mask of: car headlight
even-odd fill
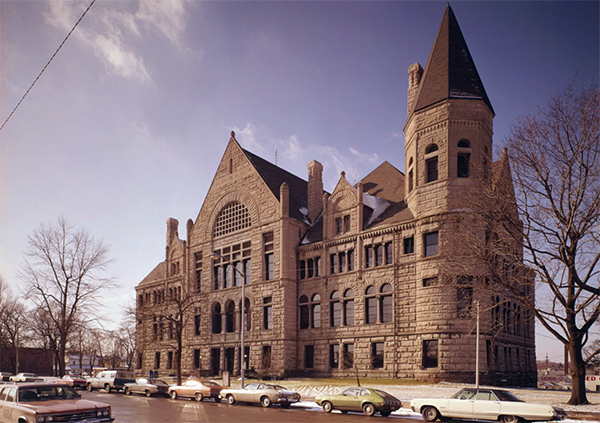
[[[36,418],[36,422],[39,423],[53,422],[54,421],[54,417],[52,416],[37,416]]]
[[[110,415],[110,409],[102,409],[97,411],[97,416],[100,417],[109,417]]]

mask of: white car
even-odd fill
[[[270,407],[272,403],[278,404],[283,408],[288,408],[292,403],[299,402],[301,397],[297,392],[291,391],[279,385],[264,383],[250,383],[239,389],[223,389],[220,393],[221,397],[226,399],[229,405],[237,402],[252,403],[258,403],[265,407]]]
[[[426,421],[432,422],[438,419],[443,420],[454,418],[492,420],[499,420],[505,423],[515,423],[521,420],[539,421],[546,420],[563,419],[566,415],[564,410],[547,405],[541,404],[526,403],[508,391],[499,389],[486,389],[464,388],[449,399],[412,399],[410,408],[415,412],[420,412]]]
[[[40,377],[33,373],[19,373],[15,376],[10,376],[9,380],[15,382],[28,382],[41,381],[44,379]]]

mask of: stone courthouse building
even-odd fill
[[[418,63],[409,67],[408,116],[405,126],[405,174],[385,161],[353,186],[342,173],[332,193],[324,191],[322,179],[323,166],[316,160],[308,163],[307,181],[242,148],[232,134],[197,218],[187,222],[185,236],[180,235],[177,219],[167,219],[166,257],[137,287],[137,372],[158,371],[159,375],[174,374],[179,350],[183,375],[218,375],[226,369],[236,376],[240,371],[240,337],[242,300],[245,305],[245,368],[262,376],[352,376],[355,372],[372,377],[406,377],[425,380],[452,380],[473,382],[476,363],[475,302],[481,303],[481,326],[479,364],[483,382],[532,384],[536,381],[534,323],[509,295],[490,294],[480,281],[486,277],[474,263],[470,269],[452,264],[467,241],[460,235],[468,221],[468,194],[480,183],[512,185],[507,155],[493,163],[491,159],[494,111],[452,10],[448,5],[424,71]],[[184,323],[179,347],[176,324]]]

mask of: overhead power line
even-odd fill
[[[97,0],[92,0],[87,8],[69,32],[48,61],[32,83],[11,112],[0,128],[0,132],[2,130],[18,108],[24,100],[33,87],[34,86],[50,64],[54,58],[74,31],[75,29],[96,1]]]

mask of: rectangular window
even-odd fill
[[[348,271],[353,271],[355,266],[354,265],[354,256],[355,258],[354,250],[349,250],[347,251]]]
[[[408,189],[409,193],[413,190],[413,186],[414,182],[413,183],[414,178],[413,176],[413,172],[412,168],[409,172],[408,177]]]
[[[372,324],[377,323],[377,301],[376,297],[368,297],[365,299],[366,313],[366,323],[368,324]]]
[[[314,258],[313,260],[312,258],[307,260],[307,277],[310,278],[314,277]]]
[[[339,344],[330,344],[329,349],[329,360],[330,368],[335,369],[339,368]]]
[[[330,318],[331,326],[335,327],[341,325],[341,305],[340,301],[332,301],[330,304]]]
[[[424,278],[423,281],[423,287],[427,287],[437,285],[438,281],[438,277],[436,276],[437,277],[432,277]]]
[[[380,266],[383,264],[384,250],[383,246],[381,245],[376,245],[375,248],[375,266]]]
[[[392,264],[393,262],[393,251],[392,244],[393,243],[389,242],[385,244],[385,264]]]
[[[142,353],[138,353],[137,358],[137,369],[141,369],[142,367],[143,357]]]
[[[423,343],[423,368],[433,368],[438,367],[438,340],[424,340]]]
[[[338,269],[338,255],[334,253],[335,254],[330,254],[330,274],[334,274],[337,273]]]
[[[306,278],[306,262],[303,260],[301,260],[299,264],[300,272],[300,278],[301,280]]]
[[[272,297],[267,297],[263,299],[263,328],[266,329],[272,329],[273,325],[272,318],[273,318],[272,301]]]
[[[264,345],[262,349],[262,368],[265,369],[270,369],[271,367],[271,346],[269,345]]]
[[[301,304],[300,307],[300,329],[308,329],[309,327],[309,305],[307,304]]]
[[[392,316],[393,310],[393,304],[391,295],[381,296],[381,305],[380,309],[381,313],[381,323],[388,323],[392,322],[393,314]]]
[[[372,368],[376,369],[377,368],[383,368],[384,366],[384,343],[382,342],[374,342],[376,343],[372,343]]]
[[[201,316],[199,313],[194,315],[194,333],[197,337],[198,336],[202,333],[200,332],[201,326]]]
[[[345,272],[346,272],[346,268],[347,264],[346,259],[346,253],[344,252],[340,252],[338,256],[339,270],[340,273]]]
[[[196,287],[195,285],[196,294],[201,292],[202,280],[202,252],[198,252],[194,254],[195,262]]]
[[[161,353],[159,352],[155,352],[154,368],[156,369],[160,369],[160,365],[161,357],[160,358]]]
[[[274,237],[273,232],[270,232],[263,234],[264,262],[265,276],[265,280],[274,280]]]
[[[434,232],[426,233],[424,236],[424,256],[431,256],[439,254],[439,246],[438,248],[439,240],[439,235],[438,230]]]
[[[173,352],[171,351],[169,351],[167,357],[167,369],[172,369],[173,367]]]
[[[460,153],[457,157],[457,177],[469,177],[469,166],[470,154],[468,153]]]
[[[249,284],[251,281],[251,258],[247,258],[243,260],[243,264],[245,280],[245,284]]]
[[[374,261],[374,255],[373,246],[366,246],[365,249],[365,267],[368,268],[373,267]]]
[[[194,368],[196,369],[200,369],[201,365],[200,356],[200,350],[198,349],[194,349],[193,359],[194,361]]]
[[[310,369],[314,367],[314,345],[305,345],[304,352],[304,364],[306,369]]]
[[[354,366],[353,354],[354,352],[354,345],[353,343],[349,343],[347,344],[343,344],[343,368],[353,368]]]
[[[407,237],[409,238],[404,238],[403,242],[404,246],[404,254],[413,254],[414,252],[414,237]]]
[[[350,230],[350,215],[345,215],[343,219],[344,219],[344,232],[349,232]]]
[[[426,172],[427,170],[426,178],[426,182],[432,182],[437,180],[438,178],[438,157],[434,157],[427,160],[426,161]]]
[[[342,220],[341,218],[337,218],[335,219],[336,231],[336,235],[338,235],[342,233]]]

